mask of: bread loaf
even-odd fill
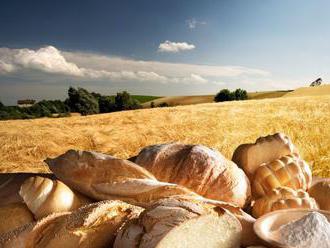
[[[323,179],[316,183],[310,188],[308,192],[310,196],[314,198],[318,204],[320,209],[330,211],[330,178],[326,178],[328,179]]]
[[[282,157],[286,155],[294,154],[299,157],[298,149],[294,146],[289,137],[282,133],[275,133],[275,134],[262,137],[258,138],[255,143],[243,144],[237,147],[233,154],[232,160],[240,167],[242,168],[251,180],[255,171],[261,164],[271,162]]]
[[[0,206],[0,235],[10,231],[26,224],[34,221],[33,215],[32,214],[24,203],[12,203],[5,206]]]
[[[85,197],[79,194],[75,193],[68,187],[65,184],[58,180],[53,180],[48,178],[36,176],[37,177],[31,177],[25,180],[20,189],[19,193],[29,208],[33,213],[36,219],[39,219],[48,215],[52,213],[60,212],[64,212],[71,211],[77,209],[82,206],[91,202]]]
[[[0,206],[4,206],[8,204],[15,203],[23,202],[23,199],[20,197],[19,192],[22,183],[28,178],[32,176],[39,176],[51,178],[55,177],[51,174],[29,173],[0,173]]]
[[[189,145],[177,143],[170,143],[166,144],[156,145],[146,147],[136,156],[135,162],[146,169],[154,175],[158,180],[181,185],[207,198],[234,203],[242,207],[249,201],[251,192],[249,180],[241,169],[235,164],[227,159],[217,151],[201,145]]]
[[[56,248],[60,247],[71,248],[95,248],[112,247],[113,242],[117,231],[124,223],[132,218],[136,218],[141,213],[143,209],[120,201],[103,201],[84,206],[77,210],[71,213],[58,213],[48,216],[33,224],[7,234],[0,238],[0,246],[16,248],[20,247],[33,248]]]
[[[310,169],[307,163],[303,160],[293,155],[288,155],[283,157],[272,162],[263,164],[255,171],[254,178],[252,186],[253,192],[253,196],[256,198],[264,195],[268,192],[278,187],[285,186],[295,189],[302,189],[306,191],[310,186],[312,181],[312,174]]]
[[[315,202],[314,198],[310,197],[308,193],[300,189],[296,190],[286,187],[280,187],[269,192],[264,196],[255,201],[253,206],[252,211],[253,216],[257,218],[267,213],[277,210],[284,209],[297,208],[318,209],[317,203]]]
[[[122,200],[135,205],[146,206],[154,201],[168,196],[186,194],[197,195],[183,187],[177,185],[158,181],[152,174],[143,168],[136,164],[127,160],[118,159],[108,155],[93,152],[68,150],[68,152],[54,159],[47,159],[46,162],[58,178],[62,180],[65,184],[90,197],[99,200]]]
[[[118,234],[115,241],[114,248],[123,248],[128,247],[135,248],[154,248],[187,247],[191,248],[205,246],[209,247],[236,248],[240,247],[241,226],[238,220],[231,214],[223,209],[219,208],[214,212],[214,206],[202,204],[193,203],[189,201],[180,201],[169,199],[159,201],[142,213],[139,218],[128,223]]]

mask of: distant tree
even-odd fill
[[[76,88],[70,87],[68,91],[68,100],[67,98],[66,103],[69,107],[71,111],[72,112],[78,112],[82,114],[83,115],[94,114],[99,113],[99,106],[98,101],[95,96],[86,90],[82,88],[74,89]]]
[[[116,111],[116,105],[114,101],[114,97],[108,96],[100,96],[98,100],[99,105],[99,109],[100,113],[107,113]]]
[[[169,103],[163,102],[159,104],[158,107],[168,107],[171,105],[167,104]]]
[[[227,89],[223,89],[215,96],[214,101],[217,102],[230,101],[235,100],[235,95]]]
[[[234,91],[235,99],[236,100],[247,100],[248,98],[247,91],[239,88]]]
[[[5,107],[3,103],[0,101],[0,109],[3,109]]]
[[[122,91],[124,92],[120,92],[115,96],[115,100],[116,110],[120,111],[123,110],[128,110],[141,108],[140,102],[135,99],[132,98],[130,94],[126,91]]]
[[[152,101],[150,104],[151,109],[152,108],[155,108],[155,103]]]

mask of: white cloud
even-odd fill
[[[241,79],[250,79],[265,78],[271,74],[263,70],[238,66],[220,66],[202,65],[178,63],[168,63],[156,61],[142,61],[125,58],[107,56],[90,53],[61,51],[52,46],[47,46],[36,50],[28,49],[16,49],[0,48],[0,73],[4,74],[13,73],[18,73],[24,79],[26,79],[35,72],[42,73],[44,80],[48,80],[47,74],[70,77],[74,79],[94,82],[98,81],[107,82],[146,82],[166,84],[166,83],[183,84],[219,84],[215,82],[231,81]]]
[[[204,25],[207,23],[203,21],[198,21],[194,18],[193,18],[191,19],[186,20],[186,23],[189,29],[194,29],[199,25]]]
[[[160,43],[158,50],[160,52],[167,52],[176,53],[182,51],[191,50],[195,49],[195,45],[191,44],[189,44],[186,42],[172,42],[168,40],[164,41],[166,42]]]

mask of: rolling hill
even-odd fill
[[[330,95],[330,84],[325,84],[320,86],[314,87],[302,87],[290,92],[283,97],[300,97],[311,96],[315,96]]]

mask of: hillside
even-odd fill
[[[330,84],[327,84],[323,85],[315,87],[302,87],[290,92],[283,97],[296,97],[311,96],[315,96],[330,95]]]
[[[79,149],[94,150],[111,154],[123,158],[135,155],[144,146],[157,143],[176,141],[191,143],[199,143],[214,147],[230,159],[234,150],[240,143],[253,142],[257,137],[280,131],[288,134],[299,149],[302,156],[311,164],[315,175],[330,176],[330,96],[315,97],[281,98],[195,105],[164,108],[145,109],[107,114],[53,119],[46,118],[30,120],[2,121],[0,127],[0,151],[1,161],[0,172],[28,171],[33,172],[47,171],[42,161],[47,157],[57,156],[69,149]]]

